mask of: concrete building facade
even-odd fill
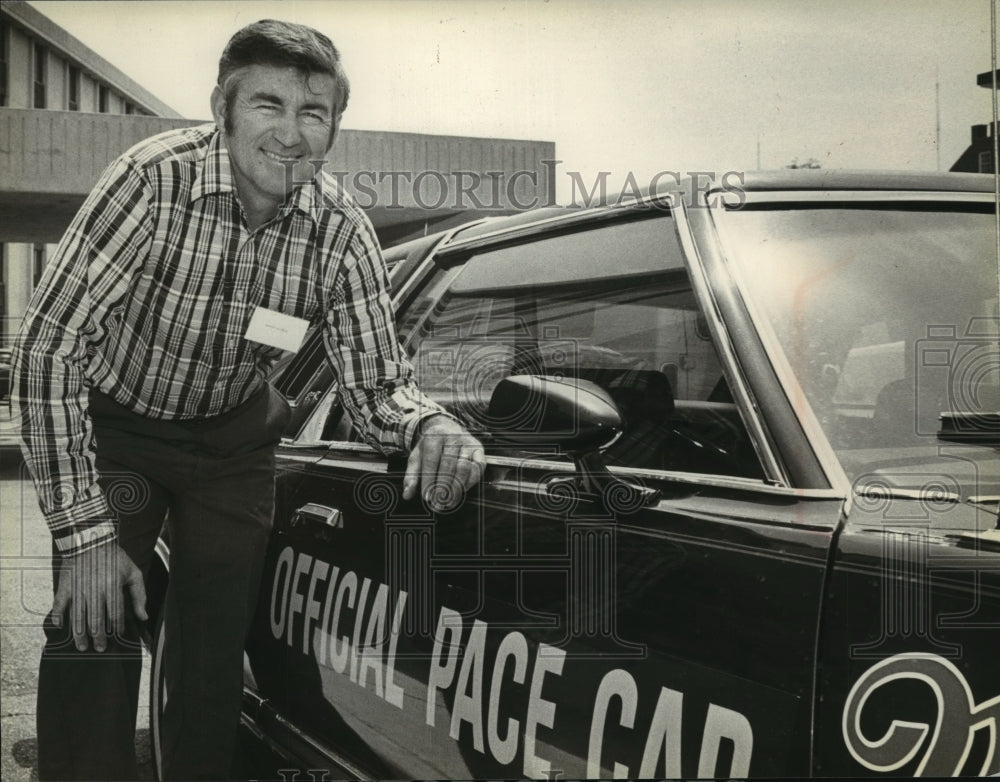
[[[123,115],[180,118],[178,114],[26,3],[4,3],[0,8],[0,140],[0,155],[20,165],[0,167],[0,249],[3,254],[0,275],[0,344],[6,344],[62,231],[32,229],[42,212],[61,205],[22,199],[23,171],[44,164],[39,148],[50,142],[35,120],[44,116]],[[66,151],[74,146],[84,152],[72,136],[76,122],[70,119],[62,121],[67,133],[58,155],[51,160],[61,168],[74,164]],[[10,146],[20,137],[32,139],[15,151]],[[76,208],[62,204],[70,219]],[[40,179],[53,172],[37,171]],[[68,224],[69,220],[60,214],[59,222]]]
[[[0,347],[9,344],[44,266],[70,221],[107,165],[127,148],[156,133],[205,121],[183,117],[27,3],[5,0],[0,7],[0,252]],[[476,217],[506,214],[555,201],[555,175],[548,163],[555,158],[555,144],[548,142],[353,130],[341,130],[327,167],[356,197],[369,214],[384,245]]]

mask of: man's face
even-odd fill
[[[317,171],[311,161],[323,160],[333,141],[339,117],[333,115],[336,93],[335,80],[328,74],[303,74],[297,68],[254,65],[248,67],[241,76],[233,99],[229,103],[218,86],[213,94],[212,104],[216,122],[226,129],[225,137],[238,194],[245,208],[256,214],[273,214],[295,186],[313,179]]]

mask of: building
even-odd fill
[[[997,131],[996,123],[972,125],[971,130],[971,141],[970,145],[950,168],[952,172],[992,173],[996,170],[994,158],[994,141]],[[1000,84],[1000,69],[994,73],[988,71],[977,75],[977,84],[988,89],[993,88]]]
[[[0,280],[0,344],[7,344],[52,249],[83,199],[77,194],[93,185],[90,169],[107,164],[114,155],[146,134],[190,123],[26,3],[4,3],[0,8],[0,212],[0,238],[2,253]],[[100,143],[85,151],[84,142],[99,138]],[[130,120],[127,126],[115,121],[118,116]]]
[[[68,224],[107,165],[118,155],[141,140],[161,131],[197,124],[206,120],[184,118],[25,1],[5,0],[0,7],[0,273],[0,347],[9,344],[47,260]],[[552,142],[345,130],[339,134],[328,169],[352,191],[370,216],[384,245],[479,216],[508,214],[528,207],[555,202],[555,179],[546,163],[556,156]]]

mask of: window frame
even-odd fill
[[[45,243],[32,243],[32,291],[36,288],[44,274],[46,266],[48,262],[48,252]]]
[[[506,247],[535,244],[541,239],[554,239],[600,229],[607,225],[631,223],[649,220],[670,220],[665,229],[678,235],[680,220],[676,212],[658,207],[654,209],[621,208],[588,215],[590,219],[582,220],[578,216],[548,222],[543,226],[530,225],[483,241],[478,238],[458,246],[446,248],[434,258],[434,269],[422,269],[423,275],[419,288],[412,292],[408,302],[411,306],[418,296],[433,292],[428,300],[422,303],[422,311],[401,338],[409,356],[414,356],[416,339],[451,290],[453,278],[474,258]],[[750,450],[758,476],[742,475],[720,472],[692,472],[673,469],[613,464],[608,468],[626,474],[662,477],[673,475],[688,481],[693,475],[724,481],[737,481],[756,487],[763,485],[779,485],[761,457],[759,444],[752,428],[747,422],[748,412],[737,400],[733,391],[733,405],[743,437]],[[708,311],[692,271],[690,255],[678,236],[675,266],[664,262],[662,274],[682,273],[685,279],[685,287],[697,303],[697,315],[706,321],[705,337],[712,347],[723,379],[732,388],[732,372],[715,333],[707,327]],[[711,407],[711,402],[701,403],[681,398],[677,408],[688,410]],[[546,460],[542,464],[555,465],[559,463]],[[559,289],[558,284],[553,286],[554,291]]]
[[[729,342],[724,325],[714,309],[703,271],[697,265],[698,259],[682,204],[673,204],[668,210],[669,199],[657,195],[637,203],[587,209],[458,241],[448,242],[467,225],[444,234],[414,268],[407,263],[407,273],[394,297],[397,318],[440,278],[438,272],[462,266],[472,255],[509,244],[529,243],[541,236],[551,237],[598,228],[602,223],[646,219],[669,219],[679,242],[681,266],[689,277],[692,290],[701,312],[709,321],[711,341],[716,350],[723,376],[731,388],[740,422],[753,448],[763,478],[742,477],[717,473],[699,473],[615,465],[608,468],[613,472],[645,479],[774,493],[797,491],[787,481],[769,434],[761,435],[764,422],[755,417],[755,407]],[[350,434],[350,427],[343,427],[343,412],[339,426],[331,421],[317,422],[310,418],[293,439],[283,439],[283,445],[298,447],[322,447],[377,455],[376,450],[356,439],[330,439],[302,440],[303,433],[333,431]],[[549,470],[573,472],[573,464],[546,460],[515,459],[491,454],[488,459],[491,463],[527,466]],[[440,286],[427,311],[432,311],[447,292],[448,286]],[[412,332],[400,335],[400,342],[408,349],[412,340]],[[827,496],[828,488],[808,490]]]
[[[32,41],[32,59],[31,63],[32,81],[32,109],[48,109],[48,76],[49,68],[47,47],[37,41]]]
[[[9,80],[10,68],[9,64],[11,39],[10,38],[10,26],[4,21],[0,21],[0,107],[7,107],[9,102]]]
[[[82,72],[80,68],[70,63],[67,68],[67,107],[69,111],[80,112],[80,100],[82,88]]]

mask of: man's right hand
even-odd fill
[[[109,543],[82,553],[72,558],[63,559],[52,611],[54,621],[60,625],[69,614],[75,646],[81,651],[87,650],[92,639],[95,651],[102,652],[107,648],[107,633],[120,638],[125,630],[125,592],[137,618],[144,621],[148,618],[145,609],[146,595],[141,571],[116,543]]]

